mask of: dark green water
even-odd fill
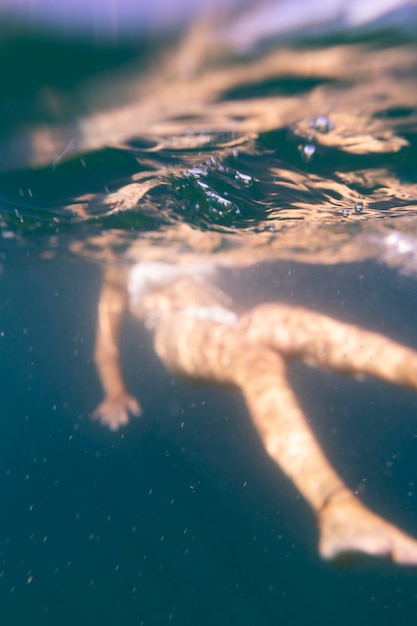
[[[317,531],[312,513],[262,450],[239,395],[208,388],[189,388],[167,374],[155,356],[147,333],[129,320],[123,334],[124,367],[131,391],[141,399],[145,415],[115,434],[88,419],[101,394],[92,359],[102,268],[98,251],[87,260],[73,252],[78,244],[85,250],[93,236],[106,234],[118,255],[134,240],[183,221],[203,230],[246,233],[242,245],[259,231],[276,232],[287,252],[279,262],[223,275],[229,292],[242,307],[272,298],[302,304],[388,335],[417,348],[415,246],[417,119],[415,94],[416,44],[386,32],[364,41],[350,41],[339,69],[306,71],[305,60],[345,44],[345,39],[298,44],[296,64],[264,73],[262,78],[230,79],[229,87],[207,94],[196,77],[196,101],[204,104],[203,113],[188,99],[160,114],[166,129],[156,133],[157,114],[148,115],[149,132],[145,132],[143,119],[119,133],[117,143],[81,130],[81,121],[97,112],[92,89],[75,70],[64,79],[56,69],[73,44],[48,44],[46,76],[34,74],[26,88],[9,78],[4,85],[0,187],[1,239],[0,374],[0,619],[3,626],[37,625],[238,625],[315,624],[326,625],[416,624],[417,588],[415,572],[378,561],[364,561],[342,569],[323,563],[317,553]],[[294,365],[291,381],[328,455],[350,487],[359,489],[370,507],[417,536],[417,396],[374,381],[360,383]],[[126,207],[120,190],[137,181],[150,187]],[[29,42],[17,40],[9,70],[19,72]],[[249,58],[233,58],[228,68],[265,60],[270,48]],[[146,76],[141,62],[128,72],[127,85]],[[107,68],[109,51],[82,51],[98,58],[99,69]],[[339,243],[352,241],[352,254],[338,263]],[[300,224],[299,244],[286,245],[286,229],[292,232]],[[317,109],[336,126],[317,130]],[[135,58],[138,50],[119,52],[118,64]],[[100,87],[111,102],[111,73]],[[351,66],[360,50],[365,69]],[[96,76],[97,65],[85,65],[86,75]],[[213,73],[221,73],[226,61],[215,61]],[[46,128],[49,140],[35,141]],[[310,234],[301,229],[306,223],[314,226]],[[376,82],[367,92],[369,73]],[[258,119],[256,130],[244,121]],[[365,105],[355,107],[362,93]],[[72,139],[68,153],[58,158]],[[315,263],[314,251],[323,254]]]

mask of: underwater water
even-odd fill
[[[140,242],[145,253],[161,247],[170,259],[190,252],[190,241],[181,239],[181,225],[190,225],[204,236],[219,234],[219,245],[203,253],[215,256],[229,246],[231,260],[221,274],[222,287],[242,309],[270,300],[302,305],[379,332],[416,349],[417,72],[417,44],[414,29],[399,29],[383,22],[373,28],[299,34],[290,38],[267,36],[236,43],[232,29],[199,26],[185,32],[122,44],[55,38],[43,33],[5,31],[0,61],[3,67],[0,132],[0,389],[0,619],[2,625],[162,625],[377,624],[414,625],[417,613],[416,571],[377,560],[364,560],[341,568],[321,561],[317,549],[318,532],[313,514],[264,451],[249,420],[242,398],[236,393],[209,386],[190,387],[167,372],[154,353],[147,330],[128,318],[122,337],[123,367],[130,391],[140,399],[145,413],[122,430],[111,432],[90,418],[102,395],[93,360],[97,306],[104,266],[128,258],[131,243]],[[344,480],[377,512],[417,537],[417,395],[377,381],[357,381],[294,364],[290,380],[325,450]]]

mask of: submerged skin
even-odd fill
[[[291,480],[315,512],[320,533],[319,552],[323,559],[336,560],[353,553],[389,558],[400,565],[417,565],[417,541],[366,508],[342,480],[325,457],[291,388],[287,376],[287,361],[297,358],[309,364],[350,375],[371,375],[391,383],[417,390],[417,353],[385,337],[306,309],[273,303],[260,305],[241,315],[235,313],[228,298],[213,283],[213,267],[194,264],[191,269],[164,263],[145,262],[128,269],[113,269],[106,273],[99,306],[95,359],[105,395],[93,416],[114,431],[127,424],[130,415],[140,415],[141,407],[137,400],[127,392],[121,373],[118,344],[119,331],[123,316],[129,311],[153,333],[155,351],[169,370],[180,377],[235,388],[243,394],[250,416],[267,452]]]

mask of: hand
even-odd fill
[[[103,425],[108,426],[110,430],[115,431],[119,429],[119,427],[127,425],[129,421],[129,414],[135,416],[139,416],[142,411],[139,402],[127,392],[114,397],[107,397],[97,408],[92,415],[92,420],[99,420]]]

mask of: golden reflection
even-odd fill
[[[110,146],[130,151],[127,141],[140,137],[150,143],[138,156],[141,171],[122,183],[114,192],[93,197],[94,206],[100,205],[100,216],[143,207],[148,193],[170,177],[177,179],[189,175],[188,161],[184,156],[185,151],[194,152],[193,167],[202,166],[213,152],[220,164],[232,154],[256,154],[256,140],[263,134],[285,132],[289,143],[299,149],[298,164],[277,166],[279,150],[271,166],[266,159],[264,176],[270,186],[265,193],[270,220],[339,221],[341,215],[349,214],[349,219],[358,221],[370,216],[403,215],[416,210],[417,187],[413,181],[399,180],[396,171],[371,160],[373,156],[406,153],[409,143],[406,135],[416,124],[417,83],[411,78],[417,70],[415,48],[403,46],[386,49],[372,49],[362,44],[314,49],[294,49],[280,48],[245,59],[224,49],[213,51],[205,38],[197,44],[202,50],[195,68],[185,70],[179,60],[186,49],[190,55],[189,41],[158,66],[158,71],[142,77],[130,74],[121,82],[120,93],[124,103],[83,117],[66,128],[35,128],[28,136],[31,146],[27,151],[35,164],[72,157],[73,150],[84,151]],[[258,95],[257,88],[264,83],[286,80],[308,81],[302,92],[275,93],[273,86],[268,94]],[[336,166],[330,174],[321,175],[316,166],[331,165],[334,153],[362,157],[357,169]],[[174,165],[163,165],[156,159],[147,171],[146,157],[160,154],[164,150],[177,152],[180,160]],[[106,77],[105,83],[86,86],[86,101],[97,102],[96,90],[105,100],[111,77]],[[70,208],[84,220],[92,212],[90,198],[82,198]],[[282,190],[293,192],[290,202],[281,202]],[[360,215],[352,209],[359,201],[364,205]],[[369,162],[369,170],[362,167],[365,155]],[[66,151],[68,141],[73,148]]]
[[[171,137],[184,137],[184,120],[189,119],[193,134],[187,137],[188,147],[199,147],[202,137],[224,132],[235,134],[239,141],[244,141],[262,132],[293,126],[300,135],[315,133],[309,125],[310,119],[330,114],[336,123],[330,134],[318,133],[322,145],[335,145],[355,154],[396,151],[406,144],[406,140],[394,132],[402,124],[377,115],[393,108],[415,108],[417,85],[409,78],[417,68],[414,46],[373,49],[363,44],[330,46],[320,49],[296,49],[281,47],[251,56],[216,45],[216,31],[197,29],[182,41],[178,49],[158,58],[154,70],[143,75],[135,68],[121,76],[108,74],[83,85],[84,109],[93,111],[67,125],[34,127],[25,133],[26,155],[33,166],[47,163],[74,153],[97,149],[107,145],[120,145],[134,137],[148,137],[168,143]],[[255,88],[265,82],[277,80],[283,77],[313,81],[309,89],[298,94],[294,92],[257,96]],[[247,96],[238,97],[244,89]]]

